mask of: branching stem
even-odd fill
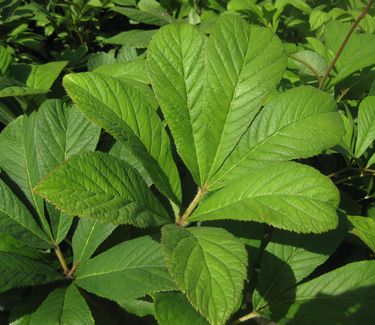
[[[188,207],[180,218],[178,219],[177,224],[184,226],[187,220],[187,219],[195,209],[204,195],[206,194],[207,190],[207,189],[206,185],[203,185],[202,187],[198,189],[198,191],[196,195]]]
[[[361,13],[352,25],[351,28],[342,43],[335,56],[327,69],[325,74],[321,80],[320,79],[319,89],[322,90],[329,75],[331,71],[334,67],[337,61],[341,55],[346,45],[354,31],[360,22],[366,15],[368,12],[370,7],[374,0],[370,0],[362,11]]]

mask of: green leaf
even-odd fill
[[[37,89],[49,90],[64,68],[68,63],[68,61],[59,61],[55,62],[50,62],[45,64],[39,65],[31,65],[31,71],[28,77],[26,82],[26,86]]]
[[[57,273],[49,266],[41,262],[28,257],[11,253],[0,252],[0,257],[1,261],[0,266],[0,292],[3,292],[13,288],[44,284],[62,279],[61,275]]]
[[[355,216],[348,216],[348,220],[352,228],[350,232],[357,236],[374,252],[375,252],[375,219],[369,217]]]
[[[311,167],[292,162],[266,164],[263,168],[249,170],[241,179],[233,181],[220,190],[214,193],[201,203],[194,213],[189,217],[188,221],[200,221],[230,219],[263,222],[278,228],[303,233],[321,233],[336,228],[338,223],[336,212],[339,202],[339,192],[330,180]]]
[[[109,53],[104,52],[100,52],[94,53],[90,55],[87,64],[88,70],[91,71],[101,66],[109,64],[112,64],[116,62],[115,53],[114,49],[108,52]]]
[[[208,325],[208,322],[200,316],[198,312],[192,307],[186,298],[182,293],[176,292],[161,292],[153,294],[155,305],[154,303],[155,317],[157,320],[159,325],[169,325],[173,324],[184,325]]]
[[[175,286],[166,268],[162,251],[161,245],[147,236],[124,242],[95,257],[79,267],[75,275],[75,283],[86,290],[97,295],[120,302],[129,299],[138,298],[150,293],[158,291],[172,290]]]
[[[216,175],[212,177],[209,187],[214,188],[221,187],[223,182],[244,176],[252,169],[257,166],[261,166],[268,162],[286,161],[297,158],[306,158],[316,155],[338,143],[344,134],[344,129],[341,117],[337,110],[334,98],[329,95],[311,87],[304,86],[286,91],[270,101],[258,115],[249,129],[244,135],[235,149],[224,163]]]
[[[121,79],[125,81],[137,81],[142,83],[149,84],[150,82],[146,69],[145,59],[137,59],[122,63],[105,64],[95,69],[94,72],[103,74]]]
[[[25,96],[30,95],[34,95],[43,94],[49,91],[46,90],[40,89],[35,89],[30,87],[20,86],[9,86],[3,87],[0,83],[0,98],[9,97]]]
[[[368,96],[360,103],[358,115],[358,134],[356,144],[355,155],[358,159],[375,140],[375,96]]]
[[[112,10],[121,14],[129,18],[138,22],[152,25],[161,26],[175,22],[175,19],[167,13],[167,11],[163,8],[160,5],[157,1],[153,0],[141,0],[138,4],[140,10],[132,8],[116,7],[112,8]]]
[[[322,11],[318,10],[314,10],[310,13],[309,22],[311,30],[312,31],[317,29],[331,20],[331,17],[329,13]]]
[[[129,84],[118,79],[94,73],[86,73],[84,74],[72,74],[64,77],[64,85],[69,95],[88,119],[101,126],[116,138],[126,144],[152,177],[154,183],[159,190],[170,198],[177,204],[181,198],[181,187],[178,172],[172,157],[170,141],[162,123],[155,110],[148,101],[143,99],[143,94]]]
[[[203,53],[204,41],[204,35],[190,24],[180,24],[163,27],[155,35],[148,48],[147,61],[151,82],[167,123],[173,136],[179,154],[191,172],[197,184],[203,184],[206,164],[205,157],[207,146],[205,135],[205,120],[203,114],[204,57]]]
[[[375,164],[375,152],[368,161],[367,163],[367,167],[368,167]]]
[[[37,150],[39,170],[40,170],[40,178],[44,177],[53,169],[59,165],[65,160],[73,155],[77,154],[84,151],[94,151],[98,142],[100,134],[100,128],[92,124],[83,116],[81,112],[73,107],[65,106],[62,100],[48,100],[43,103],[39,109],[36,117],[35,130],[36,134],[35,143]]]
[[[137,48],[146,48],[150,41],[156,30],[138,30],[134,29],[129,31],[122,32],[111,37],[102,39],[105,44],[121,45],[126,45],[130,47]]]
[[[247,275],[247,253],[243,244],[235,238],[232,234],[221,228],[201,227],[184,228],[172,225],[168,225],[162,228],[162,243],[167,257],[169,269],[179,287],[186,295],[191,304],[213,325],[224,324],[233,312],[237,310],[241,301],[244,282]]]
[[[130,165],[115,157],[104,153],[95,152],[91,153],[83,153],[73,156],[62,165],[53,171],[35,188],[35,192],[41,195],[60,209],[70,215],[77,215],[81,217],[88,217],[115,224],[131,224],[139,227],[156,226],[166,223],[169,219],[167,213],[136,171]]]
[[[49,203],[47,202],[46,204],[50,220],[51,228],[55,244],[58,244],[64,240],[67,234],[68,233],[73,222],[73,217],[70,216],[66,213],[60,211],[55,208]]]
[[[154,304],[151,302],[140,299],[127,299],[127,300],[120,302],[116,301],[120,306],[128,312],[136,315],[140,317],[143,317],[154,314]]]
[[[295,62],[298,66],[300,71],[304,74],[316,77],[317,80],[324,75],[327,69],[327,66],[324,58],[317,53],[313,51],[309,50],[306,50],[291,54],[290,56]]]
[[[332,81],[332,84],[336,84],[350,75],[354,72],[364,68],[375,64],[375,34],[358,33],[354,32],[345,47],[335,65],[336,72]],[[342,23],[338,21],[332,21],[325,25],[323,38],[326,48],[326,62],[331,62],[351,27],[351,23]]]
[[[312,280],[293,288],[277,298],[268,309],[261,311],[266,316],[270,316],[272,320],[276,321],[280,324],[296,325],[299,324],[319,324],[323,325],[342,324],[367,324],[369,320],[373,318],[374,312],[371,303],[375,298],[375,261],[361,261],[346,265]]]
[[[274,230],[261,260],[260,271],[257,281],[256,290],[253,295],[253,305],[255,310],[259,310],[267,306],[267,301],[276,301],[278,296],[304,279],[309,275],[320,265],[324,263],[337,248],[345,236],[346,230],[346,226],[343,221],[338,228],[332,231],[322,234],[317,235],[313,234],[304,235],[286,232],[279,230]]]
[[[90,258],[97,248],[112,232],[117,226],[106,223],[102,223],[97,220],[87,219],[80,219],[77,227],[73,236],[72,242],[73,254],[74,259],[73,260],[74,265],[86,262]]]
[[[248,25],[245,21],[238,16],[232,15],[224,15],[219,18],[215,27],[211,34],[207,44],[206,59],[206,72],[205,95],[206,112],[210,133],[206,140],[207,156],[212,157],[209,178],[217,171],[245,132],[257,114],[267,95],[279,82],[286,66],[286,55],[281,41],[268,29]]]
[[[36,249],[33,246],[30,242],[23,242],[18,239],[13,238],[9,233],[0,233],[0,251],[2,252],[25,256],[28,257],[35,259],[42,259],[43,257],[41,253]],[[43,246],[39,246],[38,248],[43,248]]]
[[[0,134],[0,166],[7,174],[18,186],[22,190],[31,206],[34,207],[42,223],[44,229],[49,236],[50,234],[50,229],[47,221],[44,215],[44,206],[42,198],[35,195],[32,188],[36,185],[40,178],[38,166],[38,160],[35,148],[35,113],[28,116],[24,115],[19,117],[8,125]]]
[[[94,325],[94,320],[91,314],[91,312],[86,302],[74,285],[71,285],[67,288],[60,288],[53,290],[39,307],[32,315],[29,325],[38,325],[42,324],[49,325],[62,324],[71,325],[78,324],[83,325],[90,324]]]
[[[13,121],[16,117],[15,113],[6,105],[4,103],[0,102],[0,123],[2,123],[5,125],[6,125]]]
[[[8,69],[8,68],[11,64],[13,60],[11,55],[4,46],[0,46],[0,74],[4,76]]]
[[[9,234],[14,238],[33,247],[45,248],[51,246],[51,244],[47,236],[44,234],[35,221],[29,211],[17,197],[0,178],[0,232]]]

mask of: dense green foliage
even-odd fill
[[[270,321],[280,324],[372,325],[375,314],[375,6],[372,1],[236,0],[139,0],[3,0],[0,5],[0,324],[99,324],[222,325]]]

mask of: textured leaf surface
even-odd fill
[[[146,69],[145,59],[138,59],[126,62],[109,64],[103,65],[94,70],[94,72],[100,73],[127,81],[138,81],[146,84],[150,83]]]
[[[248,25],[245,21],[238,16],[230,15],[220,17],[207,43],[206,60],[206,72],[205,95],[207,108],[206,110],[207,118],[210,124],[210,136],[206,140],[210,142],[208,148],[212,148],[208,154],[212,158],[210,177],[215,173],[235,146],[258,112],[266,96],[279,82],[286,66],[286,55],[281,41],[268,29]]]
[[[5,47],[1,46],[0,47],[0,74],[3,75],[5,74],[8,69],[8,68],[12,62],[12,57]]]
[[[0,232],[9,234],[16,239],[28,244],[29,246],[36,247],[45,248],[51,245],[47,236],[42,231],[27,208],[23,204],[4,182],[0,178]]]
[[[355,216],[348,216],[348,219],[352,227],[351,232],[352,233],[357,236],[374,252],[375,252],[375,219],[369,217]]]
[[[177,203],[181,197],[181,187],[178,173],[171,154],[171,147],[167,133],[164,128],[162,123],[153,107],[143,97],[141,92],[118,79],[94,73],[68,75],[64,79],[64,85],[69,95],[88,119],[101,126],[119,140],[127,144],[131,149],[133,153],[142,163],[152,177],[155,184],[159,190]]]
[[[74,285],[71,285],[67,288],[59,288],[50,293],[46,299],[32,315],[30,321],[29,325],[38,325],[42,324],[49,325],[62,324],[71,325],[80,324],[85,325],[94,324],[94,320],[91,314],[91,312],[86,302]]]
[[[28,257],[19,255],[12,253],[0,252],[0,257],[1,261],[0,266],[0,292],[3,292],[13,288],[49,283],[61,279],[61,275],[57,273],[49,266],[43,263]]]
[[[168,225],[162,228],[162,243],[167,257],[169,269],[179,287],[185,294],[194,307],[212,324],[224,324],[230,316],[239,306],[242,296],[244,281],[247,275],[247,253],[243,244],[227,231],[221,228],[201,227],[183,228],[172,225]]]
[[[295,292],[295,298],[288,292],[281,296],[279,296],[270,309],[264,310],[263,313],[271,318],[281,324],[295,325],[300,324],[320,324],[324,325],[339,324],[368,324],[368,322],[374,315],[373,302],[375,298],[375,261],[362,261],[349,264],[321,276],[298,286]]]
[[[364,99],[361,103],[359,107],[358,120],[358,133],[355,151],[355,156],[360,157],[366,150],[370,145],[374,143],[375,137],[375,96],[369,96]]]
[[[100,296],[120,302],[129,299],[137,298],[156,291],[169,290],[174,289],[174,284],[167,270],[162,251],[161,245],[147,236],[142,237],[122,243],[93,258],[80,267],[75,274],[75,283],[90,292]]]
[[[29,88],[49,90],[64,68],[68,63],[67,61],[59,61],[57,62],[50,62],[45,64],[39,65],[31,65],[31,71],[27,79],[26,84]]]
[[[72,240],[72,244],[74,260],[73,261],[75,265],[82,263],[86,261],[90,258],[97,248],[112,232],[117,226],[110,224],[106,223],[102,223],[97,220],[87,219],[80,219]]]
[[[302,235],[279,230],[274,230],[261,260],[261,268],[257,282],[257,286],[253,296],[253,304],[255,311],[265,307],[268,301],[275,301],[280,294],[292,287],[312,273],[318,266],[324,263],[337,248],[343,239],[346,232],[346,228],[343,221],[338,228],[332,231],[323,234],[315,235]]]
[[[140,175],[130,165],[115,157],[104,153],[94,152],[92,153],[83,153],[73,156],[63,165],[52,171],[34,190],[63,211],[71,215],[77,215],[81,217],[88,217],[116,224],[131,224],[139,227],[156,226],[168,222],[168,215],[162,206],[144,182]]]
[[[339,201],[339,195],[338,191],[332,182],[313,168],[292,162],[268,164],[262,168],[251,170],[239,180],[233,181],[220,190],[214,193],[201,203],[194,213],[189,217],[189,221],[201,221],[227,219],[247,220],[267,223],[275,227],[297,232],[308,233],[319,233],[333,229],[337,226],[338,220],[336,213]]]
[[[170,128],[179,154],[191,172],[197,184],[203,184],[205,168],[205,150],[207,146],[206,139],[204,135],[205,130],[203,110],[204,61],[204,35],[190,24],[179,24],[177,25],[168,25],[155,34],[148,48],[147,63],[153,88],[167,122]]]
[[[178,292],[161,292],[153,294],[155,305],[154,303],[155,317],[157,320],[159,325],[170,325],[174,324],[185,325],[208,325],[208,322],[203,318],[199,314],[190,304],[186,298],[182,293]]]
[[[341,139],[344,133],[341,117],[337,110],[334,98],[329,95],[311,87],[300,87],[282,93],[264,107],[252,124],[250,128],[244,135],[238,145],[211,181],[211,187],[216,187],[220,185],[220,179],[232,179],[242,177],[255,166],[262,165],[266,162],[285,161],[298,158],[306,158],[318,154],[324,150],[337,144]]]
[[[75,154],[85,151],[91,151],[95,150],[100,134],[100,128],[90,123],[78,110],[73,107],[69,107],[65,106],[62,100],[46,100],[39,109],[36,118],[35,130],[36,134],[35,142],[37,150],[39,170],[41,178],[45,177],[50,171],[62,163],[66,159]]]
[[[0,166],[17,185],[22,190],[31,206],[34,207],[42,222],[44,230],[50,234],[49,226],[45,218],[43,200],[33,192],[33,188],[39,180],[38,160],[35,148],[35,114],[28,116],[24,115],[19,117],[8,125],[0,134]]]

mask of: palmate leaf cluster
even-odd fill
[[[369,155],[374,138],[375,105],[373,96],[368,96],[359,104],[357,130],[348,114],[339,111],[334,96],[311,85],[294,84],[292,74],[294,56],[288,56],[288,47],[274,34],[286,4],[273,16],[270,28],[251,25],[237,13],[222,14],[209,28],[209,33],[191,23],[182,22],[152,1],[141,1],[138,7],[114,7],[115,11],[137,21],[163,27],[150,33],[139,47],[147,47],[145,53],[125,62],[115,59],[104,65],[93,63],[89,72],[67,74],[62,81],[69,99],[45,99],[45,95],[67,62],[54,62],[56,72],[49,70],[50,82],[42,78],[43,65],[35,66],[24,84],[4,85],[6,96],[26,96],[19,104],[26,114],[4,119],[6,126],[0,135],[0,292],[30,286],[51,286],[36,307],[19,311],[16,307],[10,318],[12,323],[40,324],[45,322],[67,324],[95,324],[92,297],[97,296],[114,302],[129,312],[140,317],[151,315],[160,324],[225,324],[245,314],[264,317],[281,324],[368,324],[374,313],[375,264],[373,260],[363,260],[323,269],[349,231],[375,250],[373,218],[347,214],[340,207],[340,192],[331,179],[304,162],[322,153],[343,152],[370,167],[375,161]],[[297,62],[314,67],[298,73],[316,75],[315,63],[324,65],[334,51],[330,38],[341,23],[327,21],[324,45],[327,56],[299,54]],[[333,87],[355,72],[372,65],[372,58],[363,50],[363,59],[355,65],[338,64],[327,87]],[[126,240],[103,245],[114,233],[124,231],[125,224],[135,233]],[[373,34],[354,35],[348,50],[370,40]],[[0,73],[11,70],[11,58],[0,53]],[[71,257],[63,259],[60,247],[71,235]],[[112,137],[114,145],[109,149],[100,144],[103,133]],[[64,269],[62,273],[49,252],[56,252]],[[247,11],[232,0],[231,11]],[[188,183],[194,183],[195,196],[187,193]],[[288,78],[289,88],[277,86]]]

